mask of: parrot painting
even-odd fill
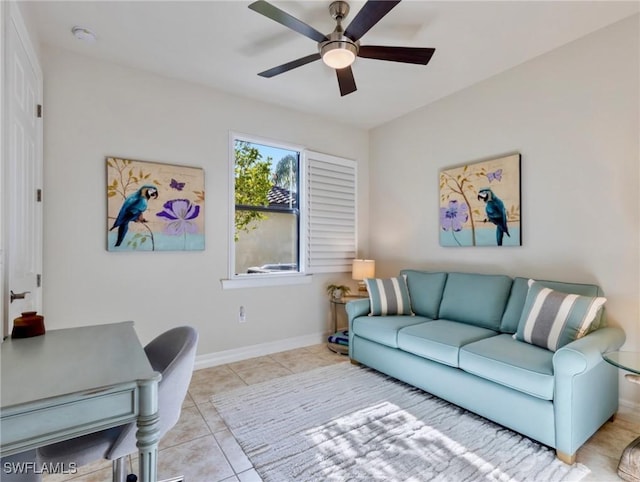
[[[142,215],[147,209],[149,199],[153,197],[154,199],[158,197],[158,188],[152,185],[144,185],[134,193],[127,197],[121,207],[118,215],[110,231],[118,227],[117,238],[115,245],[117,247],[121,245],[128,231],[128,226],[130,222],[147,222]]]
[[[507,216],[504,204],[493,192],[490,188],[484,188],[479,190],[477,198],[485,203],[485,209],[487,217],[484,222],[489,221],[496,225],[496,240],[498,246],[502,246],[503,242],[504,234],[510,237],[507,222]]]

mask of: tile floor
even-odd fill
[[[201,370],[194,372],[189,390],[179,422],[165,437],[160,444],[158,473],[160,480],[183,474],[186,482],[252,482],[261,480],[235,439],[209,400],[211,395],[243,386],[332,364],[349,362],[347,357],[330,352],[324,344],[308,347]],[[622,408],[615,421],[604,425],[578,452],[578,461],[591,469],[592,473],[584,481],[589,482],[619,481],[616,472],[618,459],[624,447],[640,433],[640,417]],[[44,477],[44,482],[60,482],[70,480],[74,482],[109,482],[111,478],[111,462],[99,462],[82,468],[72,476],[53,475]],[[131,458],[132,470],[137,473],[137,459]]]

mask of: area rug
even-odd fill
[[[569,466],[557,460],[553,450],[429,394],[367,368],[342,363],[268,381],[214,396],[212,402],[265,482],[306,481],[469,481],[489,480],[511,481],[576,481],[588,474],[589,470],[581,464]]]

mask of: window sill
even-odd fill
[[[293,275],[278,275],[256,276],[228,279],[221,279],[221,282],[223,290],[245,288],[250,288],[270,286],[309,284],[312,282],[312,275],[298,274]]]

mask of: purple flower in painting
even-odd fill
[[[468,207],[466,203],[460,203],[456,200],[450,200],[448,206],[449,207],[440,207],[440,223],[443,230],[447,231],[451,230],[457,232],[462,231],[462,225],[469,219],[468,211]]]
[[[198,227],[192,220],[199,216],[200,206],[193,204],[188,199],[174,199],[166,202],[163,206],[163,210],[155,215],[168,219],[163,232],[170,235],[177,235],[189,233],[193,234],[198,232]]]

